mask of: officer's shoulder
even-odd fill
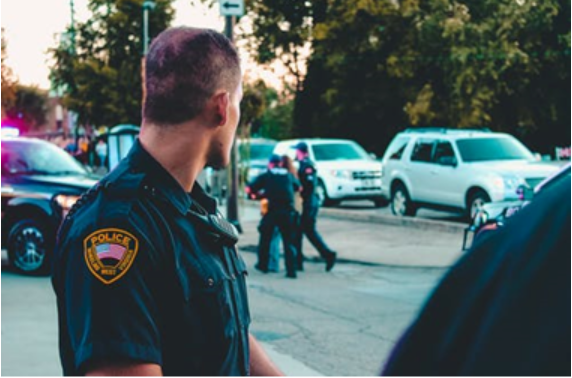
[[[144,174],[132,171],[127,166],[120,166],[103,178],[94,186],[82,195],[76,203],[70,210],[67,217],[70,218],[83,218],[87,217],[93,220],[98,220],[102,218],[110,220],[114,218],[127,218],[130,214],[133,207],[141,198],[142,188],[144,184]]]

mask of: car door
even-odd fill
[[[462,177],[459,177],[458,165],[459,161],[456,155],[452,145],[448,140],[440,140],[436,142],[429,171],[431,178],[427,183],[427,187],[431,197],[431,202],[447,206],[459,206],[459,199],[463,197],[464,190],[461,186]]]
[[[433,149],[435,144],[435,139],[425,137],[417,139],[414,143],[410,157],[410,164],[404,167],[405,174],[409,179],[410,184],[409,191],[412,200],[418,202],[431,202],[431,190],[428,190],[428,186],[429,182],[432,178],[429,168],[433,165],[432,160]]]

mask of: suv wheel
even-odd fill
[[[482,190],[478,190],[469,197],[467,204],[466,215],[470,221],[472,220],[476,214],[486,203],[491,202],[490,198],[487,193]]]
[[[399,185],[392,191],[391,202],[391,209],[393,214],[399,216],[414,216],[416,212],[415,204],[411,200],[409,194],[403,185]]]
[[[50,268],[50,264],[48,235],[44,226],[36,220],[31,219],[17,221],[11,228],[8,239],[8,255],[11,266],[21,273],[32,275],[49,273]]]
[[[329,207],[338,205],[341,202],[338,200],[333,200],[328,197],[327,192],[325,186],[322,181],[319,181],[317,186],[316,189],[316,194],[318,198],[318,205],[320,206]]]

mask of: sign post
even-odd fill
[[[228,221],[234,225],[241,234],[242,232],[242,228],[239,221],[238,202],[239,181],[238,176],[238,152],[236,136],[231,151],[230,176],[230,184],[229,197],[227,203],[227,215]],[[244,13],[244,4],[243,0],[219,0],[220,8],[220,14],[225,17],[225,34],[230,41],[234,43],[233,32],[234,24],[236,16],[242,16]]]
[[[244,15],[244,0],[219,0],[220,12],[221,15],[227,17],[227,23],[228,21],[228,16],[236,16],[240,17],[240,16]]]

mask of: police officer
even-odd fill
[[[272,239],[275,229],[278,228],[282,238],[285,257],[285,264],[288,278],[296,278],[296,251],[294,247],[294,239],[296,223],[296,211],[294,207],[294,193],[300,189],[300,182],[285,168],[280,166],[281,158],[279,155],[272,155],[269,160],[269,169],[255,179],[249,186],[249,191],[255,193],[263,191],[265,197],[268,201],[268,210],[261,220],[260,226],[259,261],[256,267],[263,272],[268,272],[269,253],[271,246]]]
[[[184,27],[165,30],[152,42],[146,60],[146,98],[140,135],[127,157],[94,188],[84,195],[70,211],[60,230],[56,248],[52,283],[57,296],[60,353],[64,375],[183,375],[281,375],[249,332],[250,319],[245,282],[247,270],[244,262],[236,251],[237,232],[218,212],[216,201],[207,195],[195,180],[205,166],[219,168],[227,165],[239,118],[239,104],[242,97],[241,72],[238,54],[228,39],[216,31]]]
[[[297,242],[298,261],[297,261],[299,269],[303,268],[302,239],[303,235],[305,235],[326,262],[326,271],[330,271],[335,265],[337,254],[328,247],[316,229],[316,222],[319,206],[316,192],[317,178],[317,173],[315,165],[309,158],[308,145],[304,142],[299,142],[296,146],[296,158],[299,162],[298,176],[302,186],[302,192],[301,192],[303,203],[301,220],[300,224],[301,230],[300,236]]]

